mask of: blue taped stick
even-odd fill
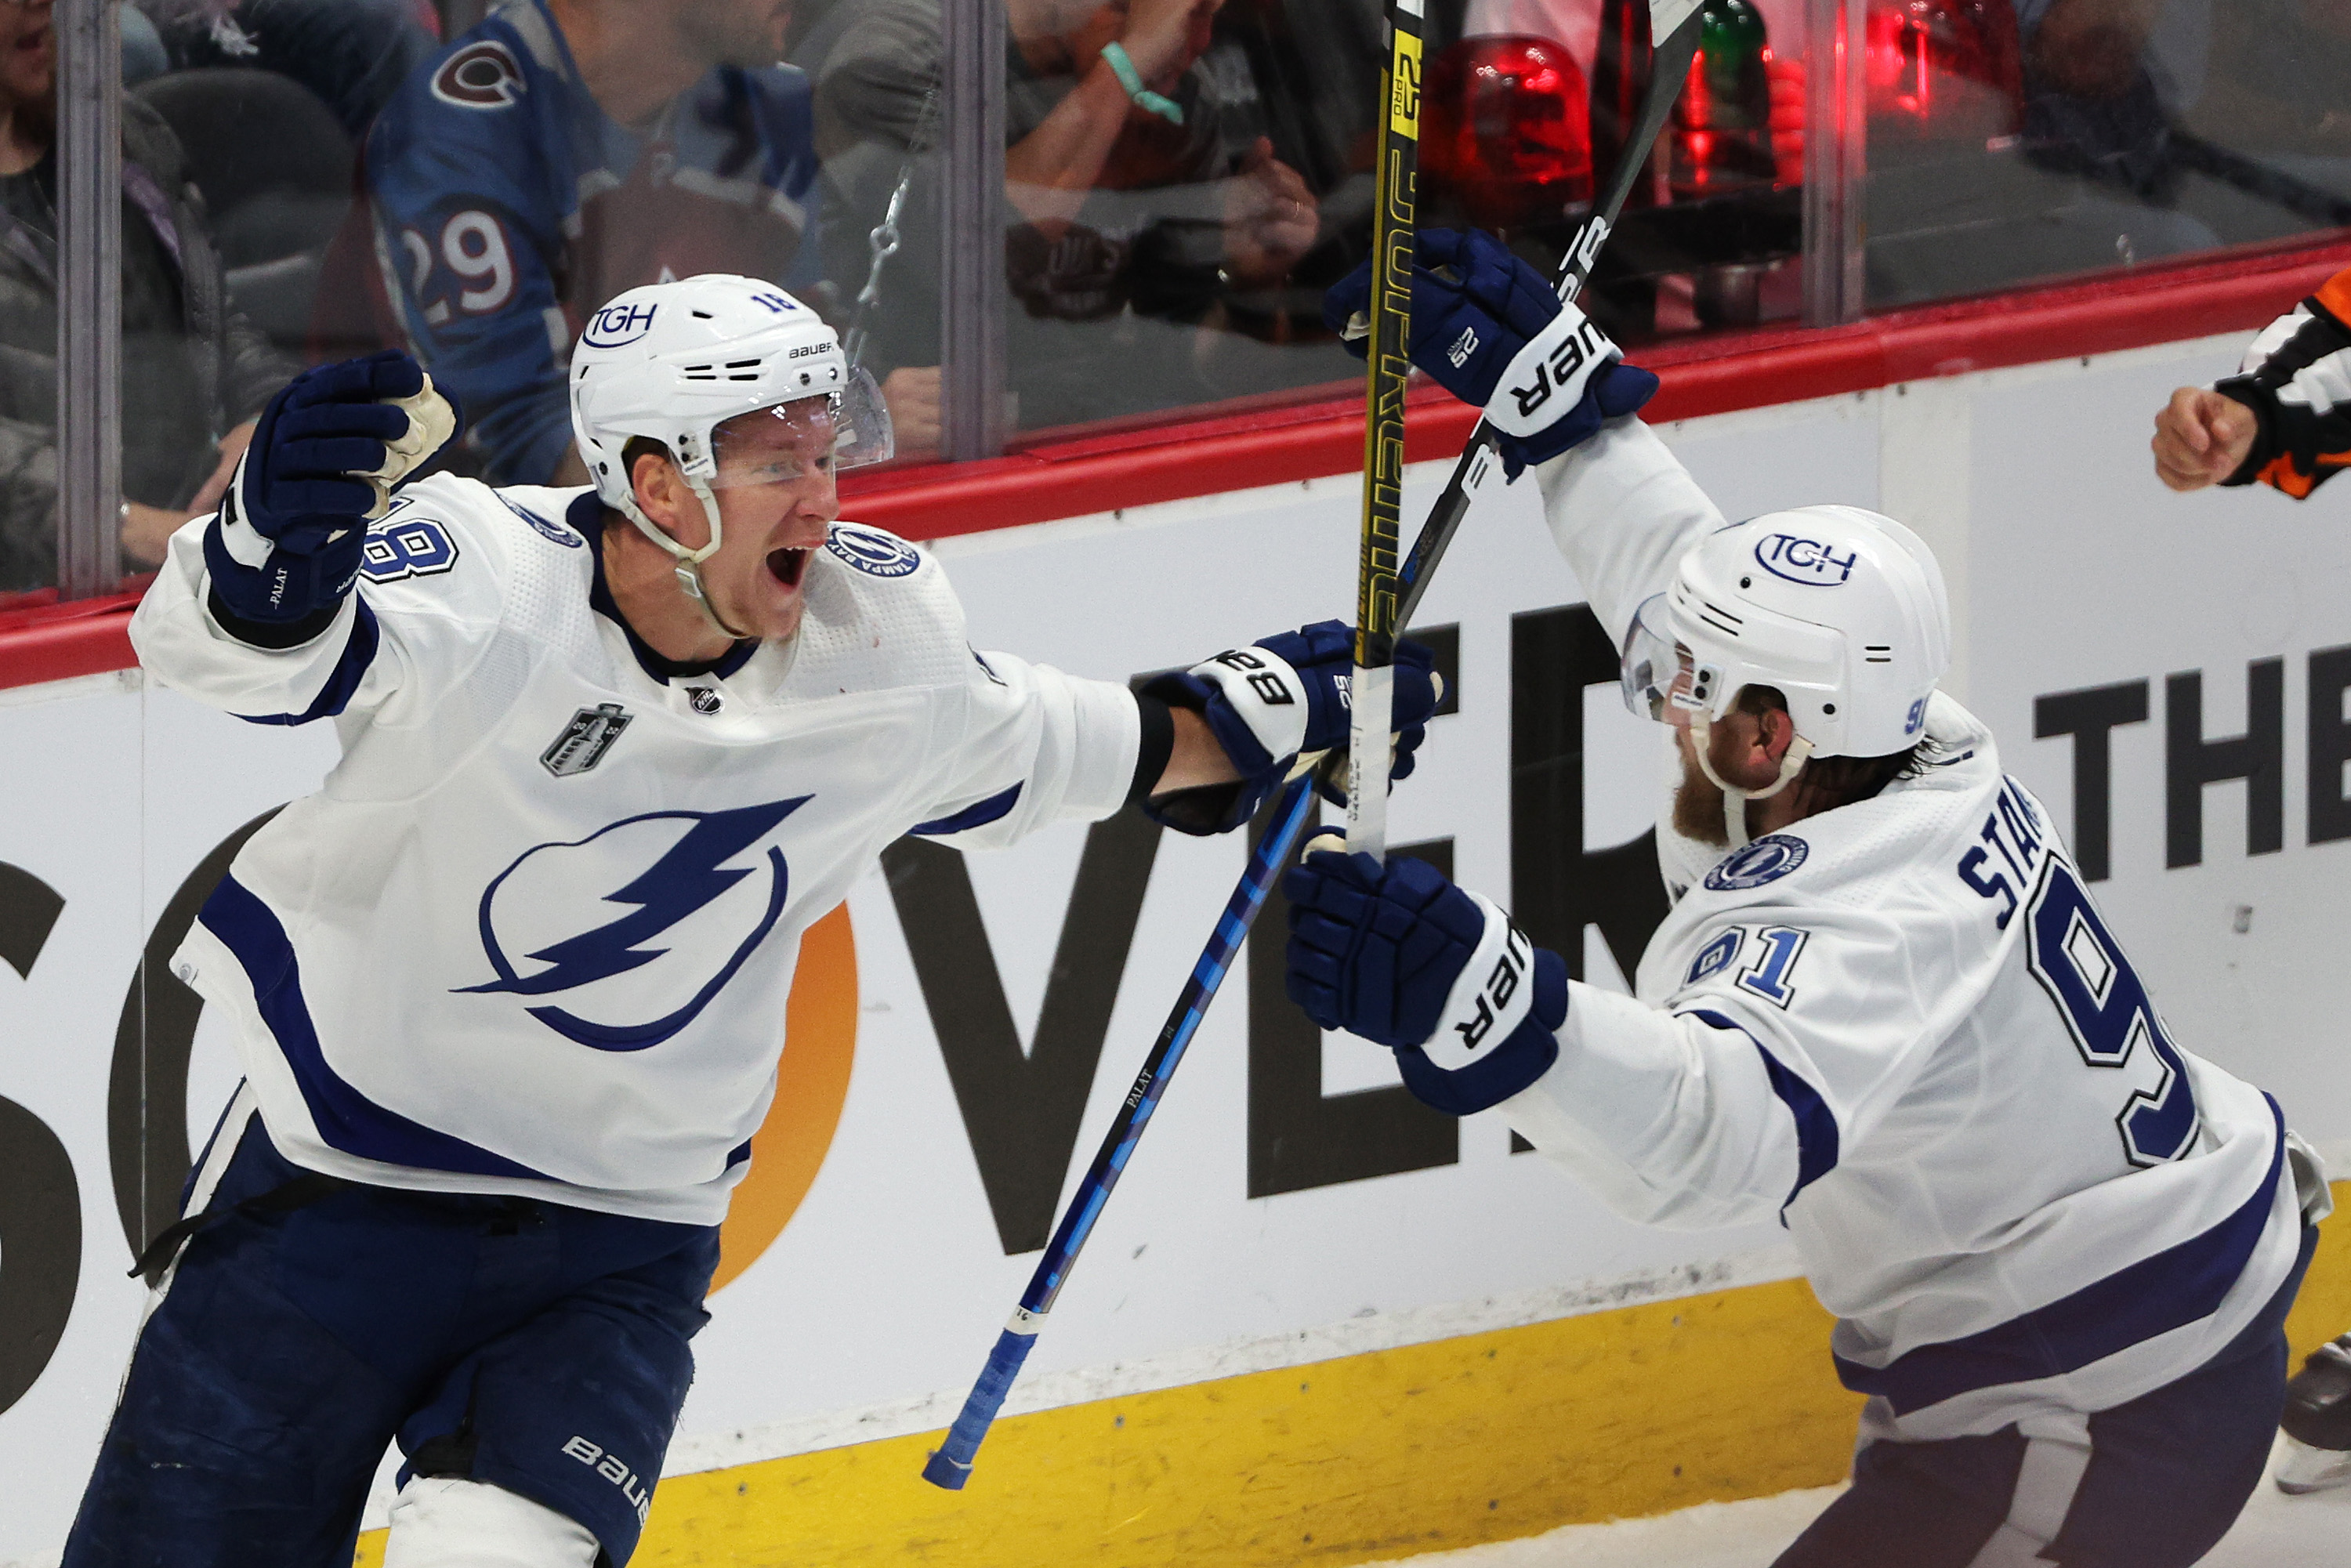
[[[945,1490],[962,1490],[970,1475],[973,1458],[1035,1342],[1036,1330],[1020,1331],[1011,1326],[1003,1331],[940,1449],[931,1453],[923,1472],[924,1479]]]
[[[1126,1100],[1126,1113],[1114,1124],[1062,1218],[1020,1303],[943,1445],[925,1466],[925,1478],[944,1488],[959,1490],[967,1479],[977,1450],[1166,1084],[1297,840],[1311,800],[1311,776],[1292,781],[1278,804],[1275,821],[1260,841]],[[1702,17],[1695,9],[1658,44],[1638,121],[1600,208],[1577,233],[1556,287],[1562,300],[1574,299],[1648,159],[1696,50]],[[1398,574],[1401,594],[1395,625],[1407,627],[1493,456],[1492,431],[1481,419],[1440,500],[1425,521]],[[1346,758],[1342,752],[1325,759],[1325,768],[1343,779]]]
[[[1311,779],[1303,776],[1290,783],[1278,801],[1274,820],[1254,849],[1245,871],[1125,1100],[1123,1113],[1109,1131],[1092,1166],[1073,1194],[1007,1329],[1003,1332],[946,1439],[924,1467],[924,1479],[946,1490],[961,1490],[969,1477],[978,1449],[1043,1322],[1172,1076],[1301,832],[1312,801]]]

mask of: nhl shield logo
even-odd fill
[[[723,706],[722,695],[715,688],[705,686],[693,686],[685,689],[689,705],[696,714],[707,716],[718,713]]]
[[[540,761],[554,777],[562,778],[587,772],[600,762],[633,718],[620,705],[608,703],[579,710],[552,744],[541,755]]]

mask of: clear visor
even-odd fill
[[[1622,689],[1627,708],[1636,715],[1677,727],[1687,727],[1706,706],[1697,689],[1697,674],[1692,651],[1677,641],[1670,628],[1666,594],[1652,595],[1638,609],[1625,640],[1621,672]]]
[[[880,390],[868,371],[856,368],[841,392],[797,399],[728,419],[714,430],[712,445],[717,472],[709,484],[716,490],[790,484],[816,474],[836,473],[887,461],[895,454],[893,426]]]

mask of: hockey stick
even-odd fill
[[[1653,51],[1652,72],[1637,119],[1601,203],[1578,231],[1562,263],[1555,287],[1562,302],[1573,302],[1583,288],[1635,184],[1646,174],[1654,145],[1687,76],[1701,28],[1700,0],[1650,0],[1651,37],[1663,39]],[[1419,591],[1436,569],[1484,485],[1499,468],[1494,429],[1482,418],[1478,423],[1440,497],[1431,507],[1395,577],[1412,604],[1417,603]],[[1384,751],[1374,753],[1384,799],[1386,778]],[[1405,610],[1396,624],[1409,624],[1410,611]]]
[[[940,1448],[929,1456],[923,1479],[948,1490],[964,1488],[979,1448],[1177,1065],[1303,830],[1312,799],[1311,779],[1301,775],[1287,785],[1241,878],[1085,1177],[1081,1181],[1020,1300]],[[1697,0],[1652,0],[1652,16],[1672,16],[1677,28],[1655,56],[1666,68],[1656,72],[1606,203],[1579,234],[1561,290],[1564,299],[1580,288],[1638,172],[1643,170],[1695,48]],[[1391,627],[1408,625],[1474,491],[1472,486],[1447,513],[1443,500],[1422,528],[1397,586]],[[1473,437],[1490,455],[1492,440],[1482,421]],[[1462,490],[1467,452],[1446,495]],[[1381,779],[1387,778],[1387,749],[1378,748]]]
[[[1272,821],[1252,852],[1247,867],[1124,1101],[1124,1112],[1111,1128],[1064,1213],[1025,1291],[941,1447],[928,1457],[923,1479],[946,1490],[961,1490],[969,1478],[976,1456],[1074,1263],[1185,1052],[1268,897],[1273,881],[1288,862],[1311,812],[1315,757],[1308,757],[1277,799]],[[1428,580],[1424,574],[1405,588],[1396,613],[1407,624]]]
[[[1421,86],[1421,0],[1386,0],[1384,15],[1390,52],[1382,77],[1366,350],[1366,421],[1353,669],[1351,679],[1346,837],[1349,850],[1380,858],[1384,854],[1393,701],[1393,653],[1399,620],[1397,568],[1405,450],[1404,400],[1410,366],[1410,278],[1414,256]]]
[[[940,1448],[931,1453],[923,1478],[948,1490],[963,1489],[979,1448],[1121,1174],[1305,823],[1313,794],[1310,777],[1293,779],[1279,800],[1274,821],[1252,852],[1249,862],[1124,1101],[1124,1112],[1113,1125],[1071,1201],[1008,1322]]]

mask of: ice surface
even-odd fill
[[[1730,1503],[1708,1503],[1668,1515],[1604,1524],[1569,1526],[1541,1536],[1410,1559],[1413,1568],[1764,1568],[1841,1490],[1823,1488]],[[2264,1479],[2229,1536],[2204,1560],[2200,1568],[2351,1568],[2351,1487],[2302,1497],[2287,1497]]]

